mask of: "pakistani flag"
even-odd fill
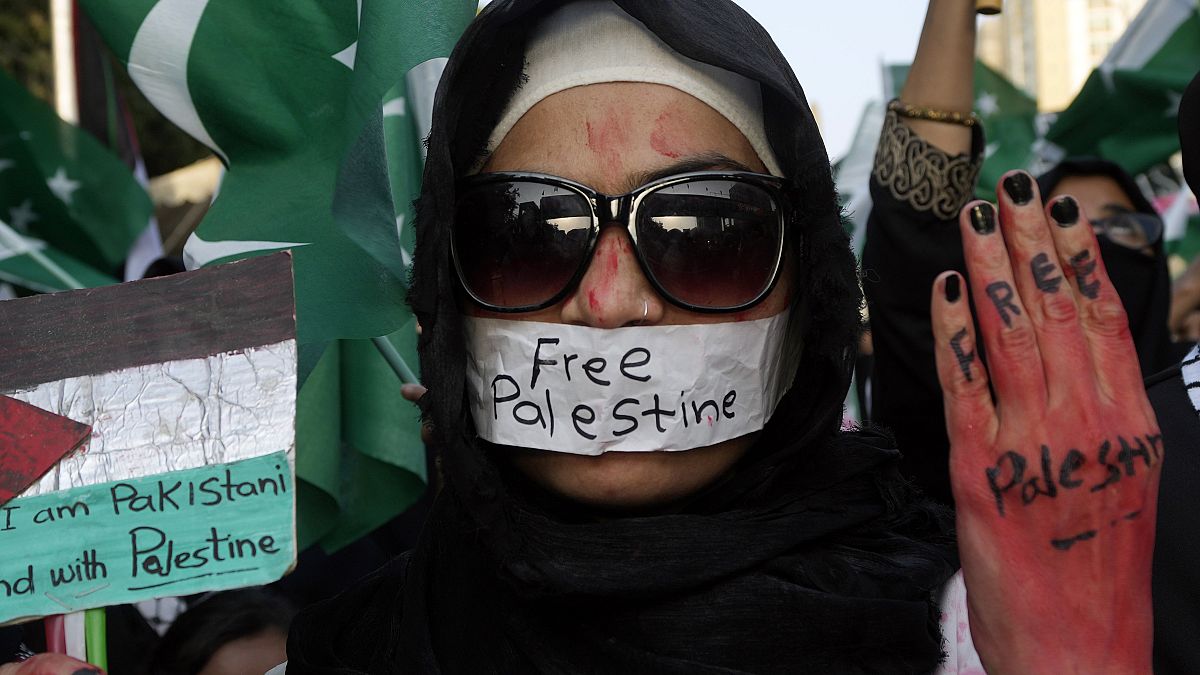
[[[1117,162],[1131,173],[1137,174],[1166,159],[1179,150],[1177,126],[1179,102],[1184,89],[1200,68],[1200,0],[1149,0],[1099,66],[1089,77],[1077,97],[1057,118],[1046,134],[1049,150],[1058,155],[1095,155]]]
[[[1034,99],[1010,82],[1001,74],[979,61],[975,61],[974,73],[975,112],[982,120],[985,132],[984,162],[977,185],[977,192],[981,198],[994,199],[996,184],[1005,172],[1015,169],[1031,169],[1035,159],[1037,105]],[[889,98],[900,92],[910,70],[908,65],[896,65],[888,67],[888,76],[885,80],[885,90],[890,84]]]
[[[35,293],[52,293],[60,291],[109,285],[119,282],[116,278],[101,273],[74,258],[52,248],[43,241],[19,232],[6,222],[0,219],[0,282],[0,300],[18,297],[12,286],[19,286]]]
[[[38,292],[50,292],[76,287],[53,268],[57,266],[81,286],[97,286],[116,282],[112,274],[119,270],[137,236],[142,232],[153,209],[150,199],[121,160],[86,133],[60,120],[53,110],[0,70],[0,218],[9,237],[0,237],[0,280]],[[35,251],[43,253],[52,263],[48,267],[41,258]]]
[[[404,301],[412,246],[410,205],[421,175],[419,105],[430,105],[428,96],[413,97],[409,74],[435,69],[475,13],[476,0],[81,0],[82,5],[143,93],[168,119],[215,151],[228,166],[218,197],[184,250],[190,268],[287,248],[294,254],[301,387],[297,404],[298,515],[302,547],[318,542],[331,551],[376,528],[408,507],[424,490],[425,460],[415,408],[399,396],[400,381],[367,338],[384,335],[410,365],[416,366],[415,322]]]

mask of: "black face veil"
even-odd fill
[[[947,515],[914,494],[895,472],[897,453],[881,434],[837,432],[860,327],[856,266],[840,218],[827,154],[799,82],[765,31],[730,0],[613,0],[683,56],[744,75],[762,86],[765,129],[796,206],[789,223],[797,280],[803,354],[794,384],[759,441],[733,471],[672,514],[601,519],[531,491],[476,439],[464,401],[466,354],[456,281],[449,253],[455,180],[476,164],[492,129],[522,78],[525,38],[541,17],[565,3],[561,0],[495,0],[470,26],[450,59],[439,88],[418,213],[416,261],[410,300],[423,327],[419,351],[428,392],[421,405],[435,424],[444,484],[417,548],[341,597],[300,614],[289,641],[289,673],[653,672],[658,673],[812,672],[928,672],[942,656],[932,595],[958,566]]]

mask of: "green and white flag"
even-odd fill
[[[367,338],[386,335],[409,364],[416,366],[415,322],[405,303],[405,282],[412,249],[409,206],[419,181],[421,147],[411,101],[403,101],[406,75],[416,67],[446,55],[476,11],[476,0],[81,0],[82,5],[147,98],[178,126],[210,147],[226,163],[227,171],[214,204],[185,248],[185,259],[192,268],[290,247],[294,256],[301,387],[298,402],[297,460],[301,546],[317,542],[333,550],[372,530],[406,509],[424,490],[425,462],[416,410],[399,396],[399,381]]]
[[[50,293],[81,288],[89,288],[118,283],[116,278],[102,274],[91,267],[46,245],[44,241],[20,233],[0,219],[0,283],[0,287],[9,289],[0,295],[0,300],[17,296],[11,285],[15,285],[36,293]]]
[[[112,284],[136,237],[143,231],[154,208],[147,194],[122,161],[87,133],[60,120],[54,111],[0,69],[0,217],[34,250],[41,251],[87,286]],[[25,246],[15,245],[10,237],[8,245],[0,244],[0,279],[41,293],[69,288],[30,255]]]
[[[1036,127],[1037,107],[1035,100],[1010,82],[1001,74],[977,60],[974,69],[974,112],[981,118],[985,132],[984,162],[977,185],[977,191],[981,198],[992,199],[995,195],[995,187],[999,179],[1005,172],[1015,169],[1031,169],[1036,156],[1033,150],[1037,139]],[[888,66],[888,75],[885,79],[885,91],[890,84],[890,96],[898,95],[907,77],[910,66],[904,65]]]
[[[1046,133],[1047,146],[1043,150],[1044,159],[1052,162],[1064,156],[1090,155],[1102,157],[1120,163],[1130,173],[1137,174],[1166,159],[1179,150],[1177,125],[1179,103],[1184,89],[1200,68],[1200,0],[1149,0],[1099,66],[1089,77],[1077,97],[1057,118]]]

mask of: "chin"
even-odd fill
[[[509,448],[512,464],[535,483],[555,494],[594,508],[611,511],[638,512],[661,510],[696,493],[726,473],[749,448],[757,434],[752,434],[713,445],[684,451],[626,452],[609,452],[599,456],[585,456],[549,451]]]

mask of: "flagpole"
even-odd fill
[[[54,83],[55,108],[60,118],[71,124],[78,124],[79,119],[75,64],[74,17],[74,0],[50,0],[51,29]]]
[[[36,262],[47,270],[65,285],[66,289],[82,289],[86,287],[56,263],[51,260],[35,247],[29,243],[27,239],[15,231],[7,224],[0,220],[0,244],[12,250],[15,255],[28,254]]]
[[[87,661],[105,671],[108,671],[107,652],[106,612],[104,607],[85,610],[84,614]]]
[[[388,363],[399,378],[404,384],[419,384],[419,380],[413,371],[398,352],[393,344],[384,336],[370,338],[377,349]]]

